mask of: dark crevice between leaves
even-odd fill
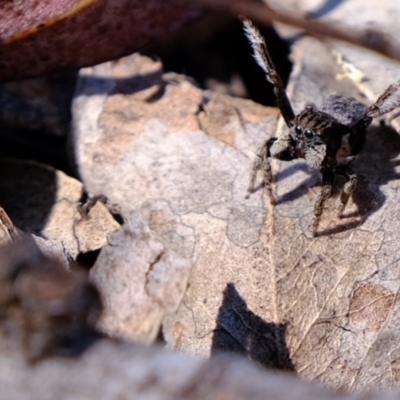
[[[73,173],[69,163],[66,148],[67,139],[65,137],[50,135],[27,128],[22,129],[4,125],[1,126],[0,137],[1,144],[0,151],[0,156],[5,157],[10,157],[25,160],[34,160],[51,166],[66,173],[72,177]]]
[[[154,343],[158,344],[159,345],[166,346],[168,344],[166,340],[160,325],[160,328],[158,334],[155,339]]]
[[[55,171],[30,162],[22,163],[0,158],[0,204],[5,210],[15,226],[27,233],[31,233],[40,236],[43,228],[47,223],[50,214],[56,200],[57,184],[57,179]]]
[[[241,21],[216,13],[193,24],[172,40],[161,42],[142,51],[144,55],[161,58],[165,72],[174,72],[192,77],[198,82],[201,88],[215,90],[230,95],[250,98],[259,103],[271,106],[276,105],[275,98],[272,87],[266,80],[263,72],[253,59],[250,46],[244,35]],[[281,39],[272,27],[258,27],[266,41],[275,64],[286,86],[292,68],[292,64],[289,59],[289,44]]]
[[[164,254],[164,250],[162,250],[149,265],[149,267],[146,273],[146,277],[145,288],[146,293],[149,297],[150,298],[154,298],[148,290],[148,285],[150,281],[150,275],[154,268],[156,264],[160,261]]]
[[[77,257],[76,260],[77,264],[84,269],[87,270],[91,269],[94,265],[97,260],[98,257],[101,249],[97,249],[95,250],[84,252],[80,252]]]
[[[67,135],[70,129],[71,115],[71,103],[73,98],[77,76],[77,69],[76,71],[49,73],[37,78],[24,80],[19,82],[12,82],[0,85],[0,138],[1,144],[0,155],[27,160],[35,160],[52,166],[72,176],[73,171],[70,165],[67,147]]]
[[[267,368],[271,368],[284,371],[295,371],[295,367],[291,359],[289,351],[286,342],[286,336],[287,324],[283,323],[273,323],[267,322],[248,309],[247,304],[237,291],[233,283],[228,283],[223,294],[223,301],[219,309],[216,327],[213,334],[212,342],[211,355],[215,356],[222,353],[236,353],[245,356]]]
[[[46,256],[41,252],[34,242],[23,239],[0,248],[0,267],[5,273],[0,279],[0,292],[6,295],[0,302],[0,326],[1,340],[9,341],[20,347],[29,363],[34,364],[48,357],[58,356],[67,357],[78,357],[104,335],[96,330],[95,326],[103,307],[99,292],[87,279],[87,275],[73,268],[68,272],[62,263],[55,258]]]

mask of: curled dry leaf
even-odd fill
[[[400,360],[397,350],[399,308],[397,298],[399,285],[397,244],[399,204],[397,167],[400,151],[399,135],[389,128],[372,128],[368,136],[366,148],[353,164],[360,182],[344,219],[338,219],[335,213],[337,196],[330,199],[321,222],[321,236],[312,239],[309,230],[319,178],[300,161],[287,163],[272,162],[277,183],[278,205],[274,208],[264,205],[262,189],[248,197],[246,191],[255,150],[266,138],[280,134],[283,126],[265,108],[265,117],[248,119],[240,111],[240,101],[231,102],[229,97],[204,93],[186,81],[171,83],[161,77],[160,66],[145,58],[135,55],[112,64],[105,64],[81,71],[79,87],[74,104],[76,151],[82,178],[92,193],[104,192],[111,200],[120,204],[123,211],[140,210],[159,239],[179,254],[196,260],[185,297],[177,313],[164,321],[164,336],[172,348],[205,354],[227,351],[240,352],[266,366],[299,371],[307,379],[318,378],[333,387],[346,390],[399,385],[397,370]],[[296,65],[288,88],[295,110],[301,110],[306,102],[314,101],[318,106],[330,92],[358,96],[358,89],[348,80],[337,81],[336,77],[340,69],[331,53],[318,41],[306,39],[295,45],[293,56]]]
[[[0,340],[0,351],[4,356],[0,358],[0,382],[4,398],[19,400],[28,399],[37,400],[47,398],[67,399],[104,400],[116,398],[133,398],[138,400],[213,399],[217,400],[230,399],[234,400],[245,399],[263,400],[267,397],[271,399],[286,399],[307,400],[311,399],[332,400],[375,400],[374,395],[360,396],[348,396],[336,394],[318,385],[303,382],[293,375],[264,371],[246,360],[229,357],[218,357],[208,360],[183,354],[171,353],[156,348],[102,340],[91,347],[78,359],[52,358],[28,368],[17,352],[10,352],[9,342]],[[392,400],[397,393],[383,393],[378,395],[380,400]]]
[[[27,233],[32,233],[50,240],[60,242],[69,256],[75,259],[79,253],[84,253],[97,250],[107,243],[107,236],[118,230],[120,226],[101,202],[96,203],[87,215],[82,215],[78,209],[83,193],[83,187],[80,182],[50,167],[30,161],[20,161],[8,159],[0,159],[0,202],[16,227]]]
[[[93,328],[101,311],[101,303],[97,290],[87,281],[86,274],[79,270],[68,271],[65,267],[57,258],[46,256],[42,253],[32,240],[27,240],[21,237],[9,245],[0,247],[0,318],[2,341],[12,343],[24,351],[25,356],[29,362],[35,362],[49,355],[75,355],[82,351],[99,336]]]
[[[75,68],[110,60],[138,49],[149,42],[166,38],[187,23],[200,15],[200,11],[182,2],[153,0],[143,1],[136,0],[128,1],[100,0],[52,0],[44,2],[33,0],[27,0],[22,2],[8,1],[0,3],[0,18],[2,22],[0,30],[0,81],[20,79],[58,68]]]
[[[108,237],[109,244],[103,247],[97,260],[90,274],[92,282],[96,285],[100,292],[104,303],[104,310],[99,323],[99,328],[111,336],[148,342],[154,341],[159,332],[160,325],[165,314],[174,312],[178,307],[185,292],[191,266],[190,260],[180,257],[164,247],[160,241],[156,240],[140,214],[131,212],[121,230]]]

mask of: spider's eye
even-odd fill
[[[295,127],[295,131],[298,136],[302,134],[302,127],[299,125],[298,125]]]
[[[310,140],[314,138],[314,132],[308,129],[307,128],[304,132],[305,137]]]

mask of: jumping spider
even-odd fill
[[[281,137],[268,139],[258,150],[256,159],[254,163],[248,191],[253,192],[258,171],[262,171],[264,185],[272,205],[276,200],[271,186],[272,182],[271,168],[269,158],[273,157],[285,161],[290,161],[302,157],[310,168],[319,169],[322,176],[322,188],[316,200],[314,207],[314,220],[312,226],[312,234],[316,234],[326,200],[330,197],[335,174],[343,175],[347,180],[341,194],[341,204],[339,208],[339,217],[341,217],[347,203],[357,184],[357,176],[348,165],[337,165],[337,158],[357,155],[363,147],[366,137],[366,129],[371,124],[372,120],[393,110],[400,105],[400,81],[390,85],[374,104],[368,107],[353,98],[336,95],[330,95],[320,110],[311,102],[297,116],[294,112],[279,75],[275,68],[265,42],[260,33],[250,20],[243,20],[245,33],[249,40],[253,49],[255,60],[264,71],[267,79],[273,86],[278,106],[285,122],[289,129],[288,133]]]

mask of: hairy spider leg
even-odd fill
[[[340,198],[341,202],[338,213],[338,218],[342,218],[344,210],[352,193],[353,193],[358,181],[358,178],[356,174],[350,167],[346,166],[341,166],[336,168],[335,172],[346,177],[347,181],[344,186],[342,190]]]
[[[334,174],[331,168],[326,167],[321,169],[322,177],[322,188],[318,196],[314,205],[314,220],[312,226],[312,232],[314,236],[316,236],[319,224],[326,200],[331,196],[334,178]]]
[[[295,115],[292,106],[285,90],[285,88],[279,73],[278,73],[270,55],[265,41],[256,27],[249,19],[242,19],[245,33],[253,50],[253,55],[257,63],[265,72],[267,81],[272,84],[277,103],[283,118],[287,126],[290,127]]]
[[[258,171],[262,169],[263,180],[263,184],[270,200],[271,204],[276,204],[276,198],[272,189],[272,173],[269,158],[275,158],[284,161],[290,161],[298,158],[296,152],[293,142],[289,135],[286,135],[280,138],[271,138],[264,143],[258,150],[253,166],[250,182],[248,189],[250,193],[254,191],[255,182]]]
[[[252,193],[254,190],[255,183],[258,171],[262,170],[263,184],[268,195],[270,200],[271,204],[275,204],[276,200],[275,196],[272,190],[272,175],[271,166],[269,161],[269,157],[271,157],[270,150],[271,146],[278,138],[269,138],[258,150],[253,165],[250,182],[248,188],[248,192]]]
[[[253,50],[253,55],[257,63],[265,72],[267,81],[272,84],[277,103],[286,124],[289,128],[292,126],[295,115],[281,78],[274,64],[270,55],[265,41],[256,27],[250,20],[242,19],[246,36],[248,38]],[[258,171],[262,169],[263,177],[263,183],[272,205],[276,203],[276,199],[272,189],[272,175],[269,157],[273,157],[279,159],[287,161],[297,158],[293,147],[289,137],[283,137],[281,138],[271,138],[263,145],[258,149],[256,159],[253,165],[251,177],[248,189],[249,192],[253,192]]]

